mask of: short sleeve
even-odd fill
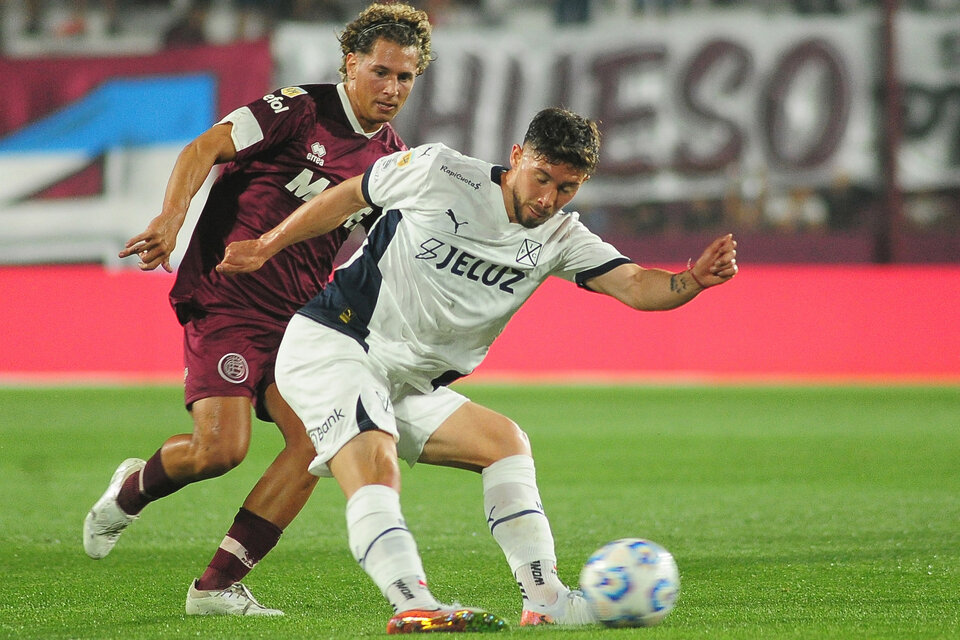
[[[577,214],[571,214],[571,219],[566,227],[562,240],[563,245],[560,264],[554,275],[576,283],[580,287],[587,289],[586,281],[603,274],[622,264],[629,263],[633,261],[622,255],[620,251],[600,238],[579,221]]]
[[[233,111],[223,118],[220,123],[233,123],[231,134],[239,159],[254,155],[264,150],[280,146],[299,136],[304,127],[315,120],[315,104],[308,93],[300,87],[286,87],[263,97]]]
[[[223,118],[218,124],[232,123],[231,136],[236,151],[240,152],[263,140],[264,136],[260,124],[255,117],[249,107],[244,106],[235,110]]]
[[[442,145],[432,144],[416,147],[409,150],[397,152],[380,158],[371,165],[365,173],[362,184],[363,194],[368,203],[375,207],[383,209],[403,208],[407,206],[415,206],[417,197],[425,192],[429,187],[431,168]]]

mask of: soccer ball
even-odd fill
[[[637,538],[624,538],[608,543],[590,556],[580,574],[580,587],[596,618],[606,626],[619,627],[653,626],[661,622],[674,607],[680,586],[678,569],[672,554],[661,546],[648,540]]]

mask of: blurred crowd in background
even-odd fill
[[[318,22],[322,23],[347,21],[369,3],[365,0],[275,0],[268,2],[257,0],[18,0],[0,0],[6,10],[12,9],[20,14],[20,30],[23,35],[37,37],[49,36],[79,38],[86,36],[116,36],[128,29],[142,29],[146,23],[165,30],[167,42],[172,46],[204,42],[210,38],[210,13],[227,14],[235,27],[229,37],[240,39],[265,36],[278,21]],[[802,15],[836,15],[880,7],[882,0],[420,0],[411,0],[410,4],[426,10],[436,23],[497,24],[509,19],[518,10],[538,12],[559,25],[587,22],[608,11],[624,11],[638,15],[664,15],[676,12],[724,9],[735,10],[744,8],[768,12],[792,12]],[[900,8],[949,14],[960,14],[960,0],[901,0]]]
[[[44,43],[119,40],[136,29],[162,33],[163,46],[172,48],[268,37],[279,22],[346,23],[369,3],[365,0],[280,0],[268,2],[249,0],[2,0],[4,38],[35,45],[24,49],[42,55]],[[641,202],[628,206],[619,205],[596,212],[594,219],[601,232],[629,233],[705,231],[724,228],[804,231],[814,229],[834,231],[870,230],[884,201],[877,188],[854,183],[848,176],[839,172],[827,187],[794,186],[788,189],[770,190],[765,175],[743,175],[731,170],[728,192],[721,198],[668,202]],[[515,18],[516,12],[535,13],[544,24],[563,26],[590,22],[612,11],[642,19],[674,15],[681,12],[750,10],[756,12],[790,12],[800,15],[842,15],[854,12],[878,11],[884,0],[521,0],[408,0],[412,4],[427,11],[437,25],[494,26]],[[954,189],[903,194],[903,218],[908,228],[960,231],[960,193]],[[903,0],[898,7],[960,20],[960,0]]]

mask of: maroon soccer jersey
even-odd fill
[[[373,136],[364,135],[351,109],[341,85],[324,84],[282,88],[229,114],[222,122],[231,122],[237,158],[226,165],[213,185],[177,273],[170,299],[182,323],[199,310],[257,319],[269,319],[285,325],[294,312],[315,295],[328,282],[334,258],[350,231],[344,228],[285,248],[254,273],[225,276],[215,270],[229,242],[255,238],[274,227],[303,203],[326,188],[360,174],[379,157],[406,148],[396,131],[387,123]]]

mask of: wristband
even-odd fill
[[[691,277],[701,289],[705,289],[709,287],[708,286],[703,284],[694,274],[692,269],[688,269],[688,272]]]
[[[687,267],[687,271],[696,284],[705,290],[708,287],[701,282],[695,275],[692,268],[691,264],[691,260],[688,260]]]

